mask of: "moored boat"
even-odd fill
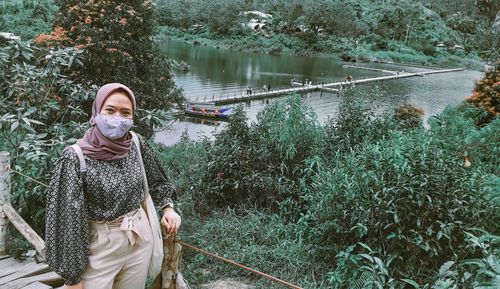
[[[229,118],[231,109],[230,107],[217,107],[212,105],[200,104],[193,104],[191,103],[186,106],[185,110],[185,114],[195,116],[214,118],[223,118],[221,119]]]

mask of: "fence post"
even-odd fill
[[[4,205],[10,203],[10,156],[8,152],[0,151],[0,255],[6,254],[7,232],[8,218],[4,211]]]
[[[182,246],[178,243],[174,242],[175,238],[175,235],[166,235],[164,228],[163,231],[164,260],[163,264],[161,289],[180,289],[188,288],[186,284],[184,287],[184,280],[179,270],[180,269],[181,255]]]

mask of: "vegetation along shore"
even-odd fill
[[[159,36],[185,41],[198,45],[207,45],[221,48],[260,52],[274,55],[285,54],[306,56],[317,55],[332,56],[347,61],[385,61],[449,67],[460,66],[482,69],[484,65],[482,60],[493,61],[498,57],[500,26],[500,18],[495,18],[498,5],[492,1],[373,1],[312,1],[306,0],[280,1],[191,1],[173,0],[175,1],[158,1]]]

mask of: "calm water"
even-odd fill
[[[178,87],[182,88],[186,97],[194,101],[242,94],[249,85],[255,90],[260,89],[265,85],[270,85],[273,89],[281,87],[290,87],[291,78],[303,81],[307,79],[315,83],[324,82],[341,81],[348,74],[356,79],[387,75],[381,72],[363,70],[343,66],[351,64],[322,57],[274,56],[246,52],[232,51],[200,46],[193,46],[184,42],[166,41],[161,46],[162,50],[169,58],[189,63],[192,69],[188,72],[174,71],[175,81]],[[381,110],[394,108],[404,103],[410,103],[424,109],[427,118],[440,112],[448,105],[458,105],[465,97],[470,95],[475,81],[481,78],[482,73],[477,71],[463,71],[457,72],[402,79],[363,85],[362,89],[378,87],[377,97],[371,101]],[[165,145],[172,145],[178,142],[182,133],[186,132],[191,139],[197,139],[203,136],[212,137],[213,133],[222,129],[226,123],[202,120],[194,118],[184,118],[176,121],[169,128],[157,133],[154,140]],[[317,114],[318,120],[322,123],[336,114],[339,102],[337,94],[314,92],[303,95],[305,102],[311,106]],[[251,122],[256,119],[257,113],[270,103],[284,99],[280,97],[266,100],[256,100],[244,105]],[[375,63],[361,65],[385,69],[412,72],[425,70],[421,68]]]

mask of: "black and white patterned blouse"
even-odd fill
[[[66,285],[73,285],[80,282],[80,277],[87,265],[88,260],[89,230],[89,220],[102,221],[110,221],[126,213],[139,208],[144,197],[142,183],[143,179],[136,146],[132,143],[129,153],[125,158],[114,160],[95,160],[85,156],[87,167],[85,182],[86,189],[84,194],[82,180],[79,175],[79,160],[77,154],[71,149],[66,150],[59,159],[54,170],[47,194],[46,229],[46,250],[47,260],[50,267],[64,279]],[[163,167],[155,153],[143,138],[139,136],[140,144],[151,197],[156,205],[166,205],[176,199],[176,190],[169,180]]]

